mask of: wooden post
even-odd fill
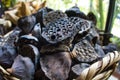
[[[106,34],[110,34],[108,35],[104,35],[103,45],[107,45],[110,41],[109,40],[111,36],[110,37],[112,26],[112,24],[114,12],[115,2],[117,0],[109,0],[109,10],[108,11],[107,20],[104,33]]]

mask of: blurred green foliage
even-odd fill
[[[119,52],[120,50],[120,38],[119,38],[115,36],[111,38],[110,41],[115,44],[117,45]]]
[[[120,0],[116,0],[115,8],[114,12],[113,23],[113,25],[115,20],[117,17],[119,13],[120,15]]]
[[[119,13],[120,16],[120,0],[116,0],[115,8],[114,12],[113,23],[112,24],[113,28],[120,29],[120,23],[116,21],[120,21],[120,18],[117,18]],[[110,39],[112,43],[117,44],[119,51],[120,49],[120,37],[116,37],[117,35],[120,36],[120,34],[116,34],[116,36],[115,36]],[[115,32],[116,32],[116,30],[112,31]],[[118,33],[119,33],[119,32],[118,31]]]
[[[4,8],[8,8],[14,6],[16,4],[16,0],[1,0],[2,2],[2,4]]]
[[[3,7],[7,8],[11,6],[11,0],[2,0],[2,3]]]

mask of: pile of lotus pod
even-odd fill
[[[43,7],[39,9],[37,7],[37,11],[29,15],[21,16],[19,18],[15,18],[17,22],[14,23],[18,25],[14,28],[14,29],[5,35],[0,38],[0,72],[0,80],[72,80],[77,78],[84,69],[89,67],[92,64],[97,61],[102,59],[107,52],[112,52],[116,50],[116,46],[112,44],[110,44],[106,46],[102,46],[100,39],[99,33],[96,28],[96,19],[95,15],[91,12],[86,15],[76,6],[74,6],[64,12],[59,10],[55,10],[48,7]]]

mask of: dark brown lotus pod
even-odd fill
[[[48,41],[50,43],[54,44],[59,42],[68,38],[73,37],[79,32],[80,33],[82,33],[89,30],[91,27],[91,22],[87,20],[85,20],[81,18],[76,17],[72,17],[68,18],[63,15],[61,18],[59,16],[61,15],[57,13],[61,12],[59,13],[64,14],[65,14],[65,13],[58,11],[54,11],[53,13],[57,15],[58,15],[58,17],[54,16],[52,16],[52,14],[48,16],[46,14],[47,18],[52,17],[53,17],[51,20],[51,22],[49,22],[50,20],[48,21],[48,25],[46,21],[45,24],[46,22],[45,28],[42,28],[42,37]]]
[[[24,35],[22,36],[18,39],[16,45],[18,46],[16,47],[21,47],[23,45],[29,44],[33,45],[37,47],[39,46],[39,42],[37,38],[33,36],[29,35]]]
[[[41,68],[36,70],[34,80],[50,80],[44,73]]]
[[[117,45],[112,43],[107,44],[109,45],[103,46],[102,47],[103,51],[104,49],[105,54],[109,53],[110,52],[117,51]]]
[[[70,70],[71,64],[71,58],[69,54],[71,53],[68,52],[56,52],[50,55],[47,55],[45,54],[41,56],[40,61],[41,68],[47,77],[51,80],[66,80],[68,78]],[[48,52],[47,54],[49,54]]]
[[[84,38],[85,39],[89,41],[92,45],[92,46],[96,46],[94,45],[99,42],[99,37],[100,39],[99,34],[95,28],[93,27],[92,26],[89,30],[82,33],[77,33],[77,34],[74,39],[73,42],[73,44],[75,44],[79,42],[80,40]]]
[[[39,23],[35,24],[35,25],[32,31],[31,32],[32,36],[36,37],[38,39],[42,38],[41,37],[41,28],[40,23]]]
[[[86,41],[87,39],[92,45],[93,43],[93,47],[96,43],[98,43],[100,38],[99,34],[93,26],[89,31],[87,35],[85,37]]]
[[[33,45],[28,44],[24,45],[20,47],[19,48],[18,52],[20,52],[18,53],[24,57],[29,57],[31,59],[35,66],[35,69],[37,69],[38,61],[40,57],[40,54],[38,48]]]
[[[71,70],[69,74],[69,79],[67,80],[75,79],[80,75],[82,71],[90,66],[90,64],[86,63],[78,63],[80,64],[76,64],[72,66],[71,65]]]
[[[4,35],[2,40],[3,40],[0,44],[3,46],[8,46],[8,45],[12,47],[15,47],[15,43],[14,45],[15,42],[18,38],[20,31],[20,30],[16,28],[14,29],[6,34],[7,35]]]
[[[96,43],[94,47],[94,48],[97,53],[101,58],[105,56],[105,53],[101,45],[97,43]]]
[[[42,37],[41,32],[42,32],[41,28],[41,24],[39,23],[38,23],[36,24],[35,25],[32,31],[31,30],[31,35],[35,37],[39,40],[39,44],[38,45],[40,46],[38,46],[40,50],[41,46],[46,45],[49,43]]]
[[[13,65],[12,63],[12,67],[7,69],[8,72],[17,77],[21,80],[33,80],[33,78],[35,71],[34,65],[31,60],[30,58],[21,56],[22,55],[18,55],[15,59]]]
[[[15,30],[12,30],[12,31],[5,35],[5,36],[1,38],[0,45],[0,65],[1,65],[5,68],[7,68],[11,66],[16,56],[18,55],[16,51],[16,47],[15,47],[14,43],[16,39],[17,38],[18,38],[19,31]]]
[[[87,19],[92,21],[95,26],[96,26],[97,22],[97,19],[94,13],[93,12],[89,12],[87,15]]]
[[[76,34],[72,42],[73,46],[74,45],[80,41],[82,39],[87,36],[88,33],[89,35],[89,30],[84,32],[79,34],[79,33]]]
[[[79,42],[80,43],[75,44],[74,48],[73,49],[72,54],[77,61],[78,59],[78,62],[91,63],[98,60],[99,59],[99,55],[96,53],[94,49],[91,45],[87,40],[84,39]]]
[[[31,35],[35,37],[39,40],[41,40],[42,36],[41,38],[41,24],[40,23],[36,23],[30,32],[27,34],[22,31],[20,32],[19,36],[27,35]]]
[[[67,15],[63,12],[59,10],[55,11],[52,11],[45,15],[43,19],[44,26],[45,24],[46,26],[49,22],[53,22],[59,19],[63,18],[67,18]]]
[[[73,31],[75,31],[74,28],[73,24],[69,22],[70,21],[66,18],[61,18],[63,19],[56,20],[55,22],[47,24],[45,28],[43,29],[42,33],[42,37],[46,39],[46,41],[50,42],[48,43],[53,43],[53,44],[61,41],[68,38],[68,37],[72,37],[73,36],[75,32]]]
[[[79,17],[85,19],[87,19],[87,16],[81,11],[80,11],[79,7],[75,6],[73,6],[73,7],[65,11],[65,13],[66,13],[68,17]]]
[[[20,37],[17,42],[17,49],[18,53],[24,57],[29,57],[33,62],[36,68],[37,68],[37,65],[40,53],[39,52],[39,47],[38,49],[39,45],[38,39],[33,36],[28,35],[24,35]]]
[[[37,13],[33,14],[36,18],[36,23],[40,23],[41,27],[44,27],[43,20],[44,16],[45,16],[50,12],[54,10],[52,9],[47,7],[43,7],[45,8],[41,8],[40,11],[39,9]]]
[[[22,17],[18,20],[18,26],[22,31],[24,34],[27,34],[31,32],[34,27],[35,23],[36,25],[36,20],[35,16],[31,15],[30,16],[26,16]]]
[[[14,60],[14,59],[17,55],[15,48],[10,46],[4,46],[0,47],[0,65],[4,67],[5,68],[9,68],[12,64]]]
[[[49,54],[49,55],[56,52],[70,52],[70,48],[67,46],[65,45],[67,44],[63,44],[59,43],[61,44],[54,44],[56,45],[50,44],[42,46],[40,51],[41,55],[44,54]]]
[[[68,18],[70,22],[74,24],[74,25],[77,30],[76,30],[79,34],[83,34],[82,33],[87,31],[91,28],[92,22],[88,20],[81,18],[75,17],[72,17]]]

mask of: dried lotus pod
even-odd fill
[[[72,65],[72,70],[78,77],[79,75],[82,71],[90,66],[90,64],[84,63],[79,63],[81,64],[77,64],[73,66]]]
[[[78,33],[81,34],[84,32],[89,31],[90,28],[91,30],[92,25],[91,27],[92,23],[92,22],[88,20],[76,17],[72,17],[68,18],[70,22],[74,24],[75,28],[76,28]]]
[[[19,28],[18,31],[16,28],[14,29],[3,36],[4,40],[1,45],[5,46],[9,46],[8,45],[15,48],[15,44],[14,43],[16,40],[16,38],[17,40],[20,32]]]
[[[42,37],[45,39],[47,40],[45,41],[49,41],[47,42],[54,44],[61,41],[70,37],[71,37],[75,36],[73,35],[76,34],[75,29],[73,24],[69,22],[70,21],[66,18],[61,18],[63,19],[56,20],[56,21],[52,23],[52,22],[46,25],[44,29],[43,27]]]
[[[81,11],[80,10],[78,6],[73,6],[73,7],[65,11],[65,13],[66,13],[68,17],[79,17],[85,19],[87,19],[87,16]]]
[[[102,48],[105,53],[106,54],[110,52],[117,51],[117,45],[110,43],[108,45],[104,46],[102,46]]]
[[[34,65],[31,60],[30,58],[21,56],[22,55],[18,55],[15,59],[13,64],[12,67],[7,69],[8,72],[17,77],[21,80],[32,80],[34,75],[35,69],[34,70]]]
[[[54,11],[54,10],[48,7],[44,7],[44,8],[39,9],[37,13],[41,13],[43,19],[49,12]]]
[[[47,77],[51,80],[66,80],[68,78],[71,65],[71,59],[69,53],[70,52],[56,52],[50,55],[46,55],[45,54],[41,56],[40,61],[41,68]],[[47,53],[49,54],[49,52]]]
[[[93,12],[89,12],[87,15],[87,19],[93,21],[94,26],[96,26],[97,22],[97,19]]]
[[[1,65],[5,68],[7,68],[11,66],[14,60],[14,59],[17,55],[15,48],[16,47],[14,47],[7,45],[6,46],[2,46],[2,48],[0,45],[0,65]]]
[[[43,21],[43,17],[47,15],[50,11],[53,11],[53,9],[46,7],[39,9],[38,12],[37,12],[33,14],[36,18],[36,23],[40,23],[42,28],[43,27],[44,27]]]
[[[48,54],[46,53],[51,54],[57,52],[69,52],[70,51],[69,47],[64,44],[60,44],[62,43],[58,44],[53,45],[52,43],[52,45],[50,44],[42,46],[40,52],[42,54]]]
[[[84,36],[86,40],[88,40],[92,45],[93,43],[93,46],[98,42],[100,37],[99,34],[94,27],[91,27],[91,29],[89,29],[89,31],[87,35],[85,36]]]
[[[41,37],[41,27],[40,23],[39,23],[35,24],[35,25],[32,31],[31,32],[32,36],[34,36],[38,39],[42,38]]]
[[[17,46],[20,47],[23,45],[29,44],[33,45],[37,47],[39,46],[39,42],[37,38],[33,36],[29,35],[24,35],[20,37],[17,42]]]
[[[84,39],[79,42],[80,43],[75,44],[74,48],[73,48],[72,52],[71,56],[72,55],[74,59],[78,60],[79,62],[83,62],[90,63],[95,61],[99,59],[99,55],[96,53],[94,49],[91,45],[87,40]]]
[[[17,55],[16,49],[14,43],[16,38],[17,38],[19,31],[16,31],[12,30],[12,31],[3,36],[3,39],[0,43],[0,65],[1,65],[5,68],[7,68],[11,66],[15,58],[18,54]]]
[[[82,31],[82,34],[81,31],[78,32],[74,38],[73,44],[75,44],[79,42],[80,40],[84,38],[85,39],[89,41],[93,46],[98,42],[99,42],[99,39],[100,37],[98,33],[95,28],[96,27],[90,26],[92,27],[85,31]],[[91,24],[93,24],[92,22]],[[83,26],[83,28],[84,28],[84,27]]]
[[[85,20],[81,18],[77,17],[73,17],[67,18],[63,15],[65,14],[59,11],[54,11],[53,13],[54,13],[59,17],[54,16],[55,17],[51,16],[54,14],[52,14],[48,16],[46,14],[47,18],[48,18],[50,19],[46,25],[44,26],[46,27],[41,29],[43,29],[42,32],[43,30],[42,35],[42,37],[48,41],[48,42],[53,44],[59,42],[68,38],[73,37],[79,32],[81,34],[86,31],[88,31],[91,27],[91,22],[87,20]],[[60,14],[59,13],[59,12],[63,14],[62,15]],[[61,16],[63,17],[60,18],[60,16]],[[56,13],[58,12],[58,14]],[[46,20],[45,24],[46,22],[47,22]],[[54,18],[51,18],[52,17]]]
[[[18,22],[18,26],[22,31],[23,33],[27,34],[31,32],[34,27],[34,26],[36,22],[36,20],[34,16],[32,15],[30,16],[25,16],[19,19]]]
[[[105,51],[104,53],[103,49],[101,45],[96,43],[94,47],[95,51],[97,52],[100,57],[104,57],[105,55]]]
[[[35,66],[36,69],[37,67],[38,60],[40,56],[39,52],[38,48],[39,50],[38,46],[39,48],[39,43],[37,38],[33,36],[28,35],[25,35],[21,36],[18,40],[16,44],[17,46],[17,50],[21,56],[22,55],[24,57],[29,57],[31,59]]]
[[[37,69],[38,59],[39,61],[40,55],[38,48],[33,45],[27,44],[26,45],[22,45],[22,46],[18,48],[19,54],[23,56],[24,57],[29,57],[31,59],[35,66],[35,69]]]
[[[80,74],[81,74],[83,70],[89,67],[91,65],[87,63],[78,63],[80,64],[76,64],[72,66],[71,65],[71,70],[69,74],[69,79],[67,80],[76,79],[79,75]]]
[[[80,13],[80,10],[78,6],[76,5],[65,11],[66,13],[72,11],[76,13]]]
[[[46,25],[50,22],[53,22],[59,19],[63,18],[67,18],[67,15],[66,14],[59,10],[55,11],[52,11],[47,14],[45,14],[47,15],[43,17],[43,21],[44,25]]]

